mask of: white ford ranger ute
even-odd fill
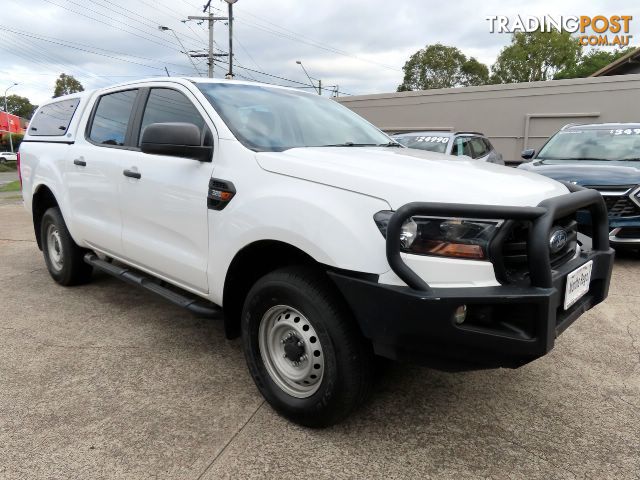
[[[519,170],[404,148],[348,109],[331,100],[290,89],[245,82],[173,78],[143,80],[54,99],[37,109],[20,149],[19,168],[25,207],[32,214],[37,242],[53,280],[67,286],[86,283],[95,269],[142,287],[202,316],[222,317],[228,338],[241,336],[248,366],[260,392],[277,411],[299,424],[320,427],[340,421],[365,399],[371,387],[374,354],[394,359],[409,358],[444,369],[518,367],[551,351],[557,336],[587,310],[607,298],[614,253],[609,247],[606,209],[600,194]],[[574,216],[578,210],[590,211],[594,238],[578,235]]]

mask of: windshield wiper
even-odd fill
[[[403,145],[398,142],[390,141],[391,142],[380,144],[376,145],[378,146],[383,147],[390,147],[403,148]]]
[[[608,161],[610,160],[604,158],[586,157],[567,157],[563,158],[559,157],[558,158],[554,157],[546,157],[543,159],[548,160],[556,160],[563,161],[561,160],[570,161],[578,161],[582,160],[587,161]]]
[[[340,144],[334,144],[320,145],[320,147],[355,147],[374,146],[378,146],[377,144],[369,143],[355,143],[350,141]]]
[[[630,158],[626,158],[620,159],[617,161],[640,161],[640,157],[634,157]]]

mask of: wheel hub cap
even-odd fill
[[[55,225],[49,225],[47,232],[47,243],[49,259],[53,268],[57,271],[61,270],[63,266],[63,253],[62,244],[59,231]]]
[[[284,357],[295,364],[295,362],[299,364],[303,357],[305,353],[304,343],[295,333],[291,332],[282,342],[284,349]]]
[[[270,309],[264,314],[259,327],[259,347],[262,360],[271,379],[286,393],[297,398],[305,398],[314,394],[320,386],[325,366],[323,350],[317,333],[306,317],[299,311],[291,307],[283,305],[278,305]]]

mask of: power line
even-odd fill
[[[1,30],[25,37],[32,38],[42,41],[93,54],[145,67],[162,70],[165,68],[158,66],[150,65],[119,57],[105,53],[97,52],[93,50],[99,50],[117,55],[122,55],[126,57],[134,58],[156,62],[159,60],[146,57],[142,57],[125,53],[108,50],[75,42],[69,42],[52,37],[47,37],[23,31],[17,31],[6,26],[0,25]],[[185,66],[169,62],[162,62],[163,64],[177,66],[182,68]],[[75,45],[83,45],[80,47]]]
[[[114,25],[104,21],[56,3],[52,0],[42,0],[63,9],[98,22],[108,26],[125,32],[140,38],[164,47],[166,48],[170,45],[167,40],[156,35],[152,35],[153,37],[158,38],[162,41],[162,43],[147,36],[141,35],[137,33],[129,31],[117,25]],[[125,23],[111,17],[107,16],[100,12],[96,12],[95,10],[88,9],[80,4],[73,2],[73,0],[66,0],[77,5],[78,5],[85,9],[103,16],[111,20],[115,21],[128,27],[150,35],[146,32],[134,26]],[[172,49],[176,49],[171,46]]]
[[[401,69],[394,67],[372,60],[362,58],[358,56],[334,47],[325,43],[315,41],[303,35],[269,21],[245,11],[243,15],[251,16],[261,22],[272,25],[283,31],[276,30],[270,27],[250,22],[242,19],[242,17],[235,16],[237,21],[279,37],[302,43],[317,48],[361,61],[377,65],[390,70],[397,71],[401,71]],[[216,10],[221,11],[223,10],[213,7]]]
[[[157,30],[158,25],[162,24],[163,22],[151,18],[121,6],[109,0],[94,0],[94,2],[99,1],[104,2],[125,11],[130,13],[134,16],[119,12],[107,6],[98,4],[98,6],[103,8],[112,13],[119,15],[143,25],[155,33]],[[199,44],[202,40],[200,39],[181,32],[182,37],[189,39]],[[178,25],[182,22],[177,22],[173,17],[174,22]],[[156,8],[152,5],[149,5],[153,8]],[[141,21],[137,18],[143,19]]]
[[[71,42],[51,37],[46,37],[42,35],[38,35],[28,32],[15,30],[8,26],[0,25],[0,29],[6,32],[10,32],[17,35],[61,46],[108,58],[157,70],[164,70],[164,66],[157,66],[132,60],[132,58],[149,61],[157,62],[157,59],[153,59],[100,48],[76,42]],[[245,71],[287,82],[297,85],[306,86],[306,83],[284,77],[259,70],[254,69],[238,64],[238,68]],[[178,66],[183,69],[183,65],[179,65],[171,62],[163,62],[164,64]],[[345,95],[352,95],[349,93],[341,91],[339,93]],[[221,63],[228,64],[228,60],[221,60]],[[119,56],[124,56],[129,58],[122,58]]]
[[[26,39],[21,43],[13,39],[9,39],[23,54],[30,55],[30,57],[35,59],[38,63],[47,66],[51,65],[58,69],[70,71],[70,73],[82,72],[83,76],[95,77],[94,73],[85,69],[78,65],[70,65],[67,59],[60,55],[59,52],[53,53],[54,52],[43,53],[41,49],[33,45],[33,39]]]

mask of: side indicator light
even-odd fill
[[[220,211],[225,208],[228,203],[232,200],[236,193],[236,190],[234,186],[231,182],[224,180],[212,178],[209,183],[209,187],[207,199],[207,205],[209,209]]]

